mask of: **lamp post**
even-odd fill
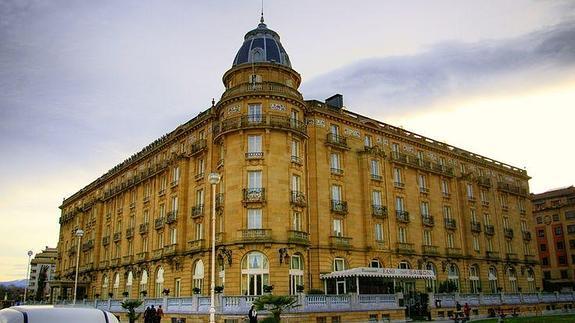
[[[209,323],[215,323],[215,264],[215,254],[216,232],[215,225],[216,227],[216,205],[215,207],[216,199],[216,186],[220,181],[220,175],[217,173],[209,173],[208,179],[212,187],[212,211],[211,218],[212,222],[211,249],[211,273],[210,296],[211,302],[209,312],[210,316]]]
[[[29,279],[30,265],[31,257],[33,254],[33,250],[32,252],[31,250],[27,252],[28,258],[27,266],[26,279],[26,284],[24,293],[24,297],[23,302],[25,303],[27,299],[27,291],[29,284]]]
[[[79,229],[77,230],[76,230],[75,234],[78,238],[77,247],[75,275],[74,287],[73,304],[75,304],[76,303],[77,293],[78,275],[79,267],[80,249],[81,239],[84,234],[84,230]]]

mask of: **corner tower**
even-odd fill
[[[220,267],[220,277],[225,277],[226,291],[231,294],[258,295],[263,294],[266,285],[275,285],[275,290],[281,294],[296,293],[298,286],[304,285],[304,268],[307,261],[307,248],[309,244],[306,184],[306,164],[305,160],[308,135],[304,118],[306,106],[298,89],[302,78],[291,66],[289,56],[282,45],[278,34],[266,26],[262,18],[258,26],[247,33],[230,69],[222,77],[226,89],[215,108],[215,120],[212,129],[216,165],[212,165],[222,176],[219,192],[220,199],[217,231],[221,234],[216,248],[233,254],[233,262],[240,266]]]

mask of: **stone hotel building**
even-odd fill
[[[541,285],[541,275],[532,238],[533,219],[529,197],[528,176],[524,170],[494,160],[355,113],[344,107],[342,95],[335,95],[324,101],[304,99],[299,91],[301,76],[293,68],[277,33],[267,28],[262,19],[257,28],[247,33],[230,69],[223,76],[225,90],[220,99],[203,112],[147,146],[65,200],[61,206],[56,296],[66,299],[72,296],[78,238],[74,234],[78,228],[84,231],[79,256],[80,286],[79,297],[121,298],[125,292],[130,297],[160,297],[169,290],[169,296],[209,295],[212,209],[216,217],[216,286],[223,287],[223,295],[259,295],[272,286],[275,294],[292,294],[318,288],[334,294],[356,291],[350,280],[324,281],[319,275],[360,267],[428,269],[435,273],[436,280],[402,281],[403,290],[437,291],[442,282],[452,281],[461,292],[534,291]],[[207,178],[211,172],[220,174],[221,180],[213,188]],[[379,293],[394,292],[385,286],[362,286]]]

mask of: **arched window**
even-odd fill
[[[333,263],[333,271],[341,271],[346,269],[346,264],[344,259],[342,258],[334,258]]]
[[[536,290],[535,281],[535,277],[534,273],[532,269],[528,269],[527,272],[527,283],[529,292],[535,292]]]
[[[369,267],[374,268],[382,268],[381,261],[380,263],[379,259],[372,259],[370,262]]]
[[[193,288],[196,289],[196,288],[200,290],[200,292],[201,292],[203,288],[204,272],[204,267],[202,259],[195,262],[195,263],[193,275]]]
[[[498,286],[497,279],[498,281],[497,274],[497,269],[493,266],[492,265],[489,269],[488,277],[489,283],[490,292],[493,293],[498,293]]]
[[[164,271],[162,267],[159,267],[157,271],[155,283],[155,297],[161,297],[161,294],[163,290],[164,276]]]
[[[113,296],[117,298],[119,297],[119,291],[120,281],[120,277],[119,273],[117,273],[114,275],[113,292]]]
[[[148,274],[146,270],[143,270],[141,276],[139,287],[139,293],[141,293],[145,291],[147,292],[148,276]]]
[[[249,253],[243,258],[241,267],[242,283],[242,293],[245,295],[261,295],[263,292],[263,285],[269,285],[269,263],[267,257],[262,253],[254,251]]]
[[[510,292],[515,293],[518,291],[517,281],[516,272],[514,267],[509,266],[507,269],[507,274],[509,282],[510,290]]]
[[[479,266],[476,264],[470,266],[469,271],[470,291],[472,293],[479,293],[479,289],[481,288],[479,274]]]
[[[459,272],[457,265],[452,263],[448,265],[448,278],[447,276],[448,281],[452,282],[455,284],[457,292],[458,291],[460,291]]]
[[[409,263],[410,262],[405,261],[401,261],[398,266],[399,269],[410,269],[411,267]]]
[[[109,280],[107,275],[104,275],[102,279],[102,297],[103,299],[107,299],[108,297],[109,289]]]
[[[303,257],[299,254],[295,254],[291,256],[290,263],[289,277],[290,285],[289,284],[290,292],[292,296],[298,292],[298,286],[304,286],[304,271]]]
[[[132,271],[129,271],[126,280],[126,292],[128,292],[128,296],[126,297],[130,298],[131,296],[131,291],[133,283],[133,275]]]
[[[433,292],[437,292],[437,288],[436,279],[427,279],[426,281],[425,279],[426,287],[427,291]],[[431,270],[436,276],[437,278],[437,271],[435,266],[432,262],[428,262],[427,264],[426,262],[425,269],[427,270]]]

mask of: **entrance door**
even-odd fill
[[[248,295],[262,295],[263,283],[262,275],[260,274],[250,274],[249,277],[249,282]]]
[[[346,286],[345,281],[336,281],[336,294],[346,294]]]

